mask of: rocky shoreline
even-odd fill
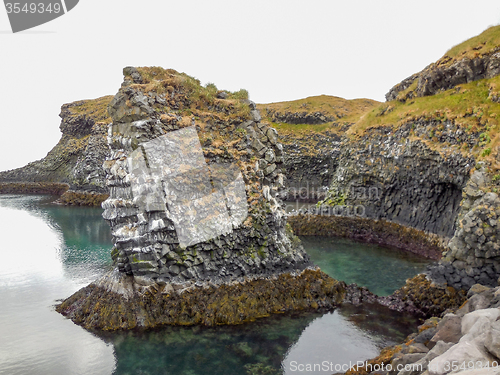
[[[110,120],[106,109],[112,97],[108,96],[92,100],[85,100],[63,105],[60,112],[61,122],[59,127],[62,133],[60,141],[43,159],[30,163],[24,167],[8,171],[0,172],[0,193],[26,194],[24,193],[60,195],[58,204],[77,205],[99,205],[105,199],[109,192],[105,182],[105,175],[102,165],[105,158],[109,156],[109,149],[106,141],[107,125]],[[58,187],[61,183],[65,187]]]
[[[44,194],[61,196],[68,191],[70,185],[59,183],[29,182],[0,182],[0,194]]]
[[[385,348],[378,357],[367,361],[361,366],[356,366],[347,371],[345,375],[421,375],[442,375],[452,372],[466,374],[494,374],[499,371],[500,359],[500,343],[498,339],[500,335],[499,316],[500,318],[500,287],[490,288],[476,283],[467,293],[468,300],[458,308],[449,309],[428,319],[418,327],[418,332],[409,336],[404,343],[391,347]]]
[[[305,236],[321,236],[347,238],[368,243],[373,243],[409,252],[434,260],[439,260],[447,249],[448,238],[443,237],[385,220],[374,220],[363,217],[335,215],[333,208],[328,206],[300,211],[296,214],[289,215],[288,220],[295,234]]]

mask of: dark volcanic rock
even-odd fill
[[[327,189],[331,182],[332,175],[338,166],[338,160],[340,153],[340,144],[341,136],[336,133],[327,131],[322,133],[313,133],[305,137],[296,136],[288,134],[278,136],[283,143],[284,159],[284,167],[286,179],[287,191],[287,200],[292,201],[309,202],[313,203],[325,198]]]
[[[373,128],[358,140],[346,140],[342,143],[338,167],[333,177],[331,186],[325,203],[331,205],[345,205],[362,208],[364,217],[375,219],[383,219],[445,237],[452,237],[462,198],[462,190],[467,184],[469,172],[474,165],[474,159],[463,157],[461,153],[456,152],[447,158],[418,139],[410,140],[410,134],[413,129],[416,134],[424,134],[431,129],[435,128],[436,124],[422,120],[400,126],[395,132],[391,127]],[[448,143],[468,140],[470,135],[461,134],[452,123],[446,124],[447,132],[442,135]]]

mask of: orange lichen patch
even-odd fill
[[[395,354],[401,351],[402,347],[399,345],[396,346],[384,348],[378,356],[365,362],[363,366],[354,366],[345,373],[345,375],[366,375],[383,365],[388,365],[391,361]]]

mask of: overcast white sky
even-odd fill
[[[385,93],[396,83],[441,57],[450,47],[478,34],[491,25],[500,24],[500,2],[496,0],[422,0],[418,1],[388,0],[379,1],[369,0],[348,1],[322,0],[297,1],[289,0],[245,1],[229,0],[179,1],[82,0],[69,14],[24,33],[11,34],[6,12],[0,7],[0,109],[1,127],[0,170],[11,169],[43,157],[59,140],[60,106],[64,103],[116,93],[122,81],[122,67],[127,66],[160,66],[185,72],[200,79],[202,83],[213,82],[221,89],[237,90],[245,87],[254,101],[261,103],[298,99],[314,95],[326,94],[350,98],[370,98],[383,101]]]

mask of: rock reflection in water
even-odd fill
[[[346,306],[333,312],[319,313],[302,312],[293,314],[277,315],[251,323],[237,326],[205,327],[168,327],[150,332],[136,332],[99,334],[105,341],[114,345],[117,362],[116,374],[174,374],[178,375],[211,374],[243,374],[252,375],[297,374],[289,364],[293,361],[300,363],[320,363],[324,361],[335,364],[342,364],[351,361],[364,360],[377,355],[381,348],[403,340],[416,326],[416,319],[396,314],[380,306],[370,306],[360,307]],[[330,372],[320,372],[316,374],[326,374]]]

